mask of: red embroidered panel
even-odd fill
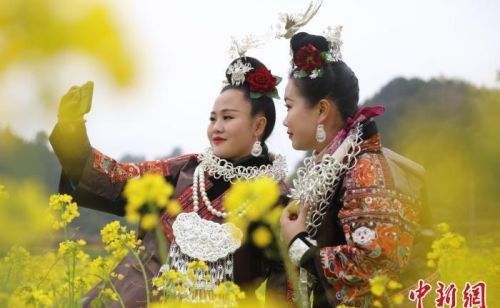
[[[189,154],[170,159],[162,160],[157,160],[135,163],[120,163],[108,156],[94,149],[94,159],[93,168],[99,172],[106,175],[112,183],[125,182],[133,178],[147,174],[157,174],[165,176],[171,175],[171,161],[180,161],[189,159],[196,155]]]

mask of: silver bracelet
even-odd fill
[[[289,249],[289,256],[292,263],[297,266],[300,266],[300,261],[302,257],[310,248],[311,247],[307,245],[302,238],[298,237],[293,241]],[[316,245],[316,241],[308,238],[305,239],[311,243],[311,244]]]

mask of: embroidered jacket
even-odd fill
[[[121,195],[127,180],[150,173],[160,174],[176,188],[173,195],[181,204],[183,212],[191,212],[193,207],[192,192],[193,175],[198,162],[196,153],[169,159],[135,163],[120,163],[90,146],[83,120],[57,124],[50,137],[51,144],[63,168],[60,184],[60,192],[71,194],[79,206],[85,207],[123,216],[126,202]],[[244,289],[250,289],[249,295],[252,296],[254,290],[264,279],[268,278],[268,288],[285,296],[286,290],[286,280],[281,262],[270,255],[275,255],[269,251],[265,251],[254,246],[250,240],[234,252],[234,282]],[[113,283],[125,302],[125,306],[137,307],[145,305],[144,278],[135,265],[136,261],[130,253],[120,263],[114,271],[125,276],[123,280],[114,279]],[[154,232],[142,234],[146,250],[142,257],[149,280],[157,274],[161,265]],[[205,183],[207,195],[215,209],[222,210],[222,197],[231,184],[221,179],[206,176]],[[259,157],[252,157],[233,163],[243,166],[270,164],[270,156],[266,154]],[[165,235],[170,242],[173,237],[171,226],[175,218],[163,212],[161,220]],[[92,300],[100,294],[98,285],[86,295],[85,307],[90,306]],[[213,216],[203,205],[197,213],[207,220],[220,221],[218,217]],[[282,185],[282,197],[286,196],[287,190],[286,186]],[[283,199],[280,204],[287,204]]]
[[[342,304],[359,307],[369,307],[371,300],[369,280],[378,274],[396,278],[402,273],[410,257],[414,234],[418,225],[420,204],[419,199],[423,184],[421,178],[424,172],[422,167],[387,149],[382,149],[379,135],[373,122],[369,122],[364,129],[364,139],[355,166],[346,173],[338,190],[333,197],[332,201],[320,227],[316,238],[318,245],[311,248],[303,255],[300,261],[302,267],[306,268],[318,281],[313,288],[316,307]]]

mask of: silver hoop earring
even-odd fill
[[[322,124],[318,124],[316,132],[316,138],[317,142],[321,143],[325,141],[326,139],[326,133],[324,129],[324,125]]]
[[[256,140],[252,147],[251,154],[252,156],[257,157],[261,155],[263,150],[261,144],[262,143],[258,140]]]

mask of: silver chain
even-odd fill
[[[356,156],[360,153],[362,140],[362,135],[361,124],[358,124],[349,134],[333,154],[324,154],[320,163],[316,163],[316,153],[304,159],[304,165],[297,170],[297,179],[293,180],[293,187],[291,190],[291,197],[303,206],[307,204],[310,206],[306,219],[306,230],[310,238],[315,237],[325,215],[332,196],[336,189],[342,175],[356,164]]]
[[[246,167],[242,166],[235,166],[230,162],[214,155],[212,149],[208,148],[205,152],[198,155],[198,159],[202,166],[202,170],[206,170],[210,176],[212,176],[216,179],[222,178],[227,182],[233,183],[238,179],[250,180],[259,176],[271,176],[277,183],[285,178],[287,171],[287,166],[285,157],[281,155],[272,156],[273,159],[272,164],[262,165],[258,167],[256,166],[250,166]]]

